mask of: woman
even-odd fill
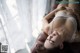
[[[63,43],[64,41],[71,42],[79,42],[80,41],[79,37],[80,37],[79,34],[79,30],[77,29],[79,29],[78,25],[80,24],[78,24],[80,21],[79,22],[76,20],[79,20],[79,15],[78,17],[79,13],[76,13],[79,11],[80,10],[76,8],[74,7],[80,5],[78,4],[64,4],[66,5],[62,4],[59,4],[57,8],[51,12],[43,18],[43,25],[42,34],[41,32],[39,37],[38,37],[34,47],[33,46],[32,53],[41,53],[39,52],[43,53],[41,52],[45,53],[49,50],[53,49],[57,47],[60,47],[58,48],[63,49]],[[78,0],[69,0],[69,2],[73,2],[72,1],[74,2]],[[76,36],[79,36],[77,39],[75,36],[76,33]],[[77,9],[78,11],[76,12],[75,10]],[[52,20],[49,19],[53,18],[52,19]]]

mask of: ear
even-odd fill
[[[64,46],[62,42],[60,45],[60,49],[63,49]]]

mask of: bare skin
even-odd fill
[[[41,33],[40,34],[37,40],[36,41],[36,42],[33,48],[32,49],[32,53],[46,53],[47,51],[47,49],[53,49],[57,47],[60,47],[60,49],[63,49],[64,45],[63,44],[64,41],[71,42],[69,43],[74,42],[80,42],[80,31],[77,31],[76,28],[77,28],[75,19],[72,17],[75,17],[75,13],[76,14],[80,25],[80,20],[79,16],[80,18],[79,14],[80,16],[80,10],[78,4],[64,4],[66,5],[62,4],[59,4],[56,9],[51,12],[43,18],[43,29],[42,27],[43,32]],[[72,0],[70,0],[69,1],[69,2],[72,1]],[[77,0],[73,0],[74,1],[74,2]],[[74,37],[75,34],[75,39]],[[73,35],[73,39],[72,37]],[[60,15],[62,16],[59,16]],[[51,19],[53,20],[50,20]]]
[[[48,34],[49,36],[47,38],[45,42],[44,45],[47,49],[50,49],[51,47],[53,48],[53,47],[55,47],[59,45],[61,46],[60,48],[64,48],[62,47],[62,44],[64,41],[70,42],[71,39],[74,33],[75,33],[77,27],[77,25],[76,25],[76,20],[73,18],[73,16],[69,15],[69,12],[65,11],[65,10],[59,11],[56,14],[54,18],[49,25],[49,28],[50,29]],[[63,13],[63,15],[60,15],[61,13]],[[51,44],[51,41],[53,41],[53,43]],[[52,38],[49,38],[49,37],[52,37]],[[58,16],[59,14],[60,16]],[[53,44],[55,45],[53,46]],[[67,17],[64,17],[67,16]],[[66,15],[64,16],[64,15]],[[54,35],[56,35],[54,36]],[[66,12],[66,13],[65,12]],[[52,46],[53,46],[53,47]]]
[[[75,22],[74,15],[75,15],[75,12],[77,14],[77,12],[75,11],[75,9],[71,9],[74,8],[74,6],[77,6],[73,4],[66,4],[65,6],[64,4],[59,4],[57,8],[51,12],[46,16],[43,19],[44,25],[43,25],[43,31],[45,31],[45,33],[49,35],[46,40],[44,44],[44,46],[45,48],[50,49],[53,48],[57,46],[60,45],[60,48],[63,48],[63,46],[62,46],[63,44],[62,43],[63,43],[63,41],[67,41],[67,42],[80,42],[80,38],[79,37],[80,37],[80,33],[79,32],[77,32],[77,24],[76,21]],[[48,20],[54,17],[54,19],[49,23]],[[74,34],[77,36],[75,39],[74,38],[72,39],[72,37]],[[60,18],[60,16],[59,16],[61,13],[63,13],[62,17]],[[57,16],[59,19],[56,19]],[[69,0],[69,3],[71,0]],[[79,19],[79,16],[77,15]],[[65,18],[65,16],[67,17]],[[51,39],[50,37],[52,37]],[[66,14],[64,15],[64,14]],[[62,18],[62,17],[64,17]],[[55,21],[55,20],[57,20]],[[71,39],[72,39],[72,40]],[[71,41],[70,40],[71,40]],[[54,44],[54,45],[53,45]]]

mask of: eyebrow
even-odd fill
[[[55,35],[58,35],[59,37],[59,35],[58,31]],[[54,33],[52,34],[54,35]]]

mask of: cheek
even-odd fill
[[[59,37],[56,41],[58,45],[62,43],[63,41],[61,37]]]

